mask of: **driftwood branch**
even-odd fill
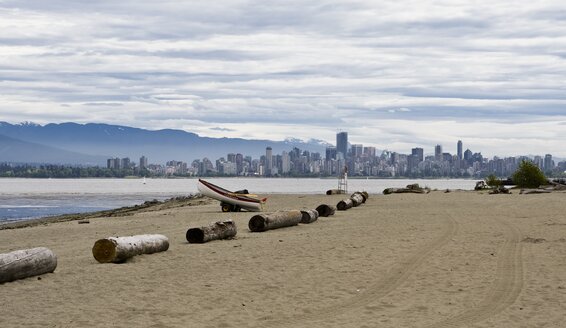
[[[44,274],[53,272],[57,266],[57,258],[52,251],[44,247],[35,248],[15,251],[10,253],[0,254],[0,283],[8,282],[20,279]]]

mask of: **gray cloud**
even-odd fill
[[[20,1],[0,0],[0,88],[0,109],[3,119],[15,122],[29,120],[41,123],[66,121],[115,123],[150,128],[182,128],[205,135],[220,132],[233,137],[281,138],[294,137],[323,139],[332,142],[337,128],[350,131],[352,140],[400,151],[408,149],[412,140],[422,146],[463,137],[476,141],[488,153],[501,155],[538,151],[566,155],[563,149],[542,134],[523,131],[552,131],[549,137],[563,142],[565,136],[558,132],[566,120],[564,77],[566,73],[566,20],[562,2],[549,0],[541,2],[513,1],[494,2],[440,1],[280,1],[224,0],[211,2],[191,1]],[[512,140],[527,134],[533,142],[514,145]],[[497,138],[498,142],[483,142],[484,138]]]

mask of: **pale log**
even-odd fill
[[[250,220],[248,225],[250,230],[253,232],[259,232],[285,227],[297,225],[302,219],[302,215],[301,211],[294,210],[292,211],[281,211],[269,214],[260,214],[253,216]]]
[[[151,235],[140,235],[124,237],[110,237],[96,241],[92,249],[93,256],[99,263],[118,263],[123,262],[132,257],[143,254],[149,254],[166,251],[169,247],[169,242],[167,236],[156,234]]]
[[[307,224],[311,223],[317,220],[319,216],[319,214],[317,210],[301,210],[302,216],[301,222],[299,223]]]
[[[233,238],[237,233],[236,225],[231,219],[226,221],[218,221],[210,225],[197,228],[192,228],[188,229],[186,234],[186,238],[189,243],[205,243],[209,241],[214,240]]]
[[[342,201],[338,202],[337,206],[336,206],[338,210],[343,211],[347,210],[351,208],[352,208],[354,203],[352,199],[348,198],[349,199],[340,200]]]
[[[358,192],[357,192],[352,195],[351,195],[350,199],[351,199],[353,203],[353,207],[356,207],[364,203],[365,201],[365,200],[362,194]]]
[[[316,209],[316,210],[319,214],[320,217],[327,217],[335,214],[336,208],[332,206],[330,206],[326,204],[320,204]]]
[[[57,257],[52,251],[44,247],[39,247],[30,249],[20,250],[8,253],[0,254],[0,283],[8,282],[20,279],[44,274],[53,272],[57,266]]]

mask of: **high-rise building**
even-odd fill
[[[336,159],[336,155],[337,151],[336,147],[331,146],[326,148],[326,160],[329,160]]]
[[[437,161],[441,161],[442,159],[442,146],[440,145],[436,145],[435,148],[435,160]]]
[[[288,152],[284,151],[282,153],[282,174],[286,174],[290,172],[290,157]]]
[[[412,156],[415,156],[418,164],[424,160],[424,152],[423,148],[413,148],[412,151]]]
[[[141,156],[140,159],[139,164],[140,162],[139,166],[140,170],[147,169],[148,165],[148,161],[147,157],[143,156]]]
[[[368,146],[369,147],[364,147],[364,154],[369,157],[372,158],[376,156],[376,147]]]
[[[356,144],[352,145],[352,157],[357,158],[361,157],[363,153],[363,145],[361,144]]]
[[[553,164],[552,155],[550,154],[546,154],[544,160],[544,170],[547,171],[551,171],[553,168]]]
[[[265,164],[265,169],[264,171],[266,176],[270,176],[272,174],[273,162],[272,148],[271,147],[267,147],[266,149]]]
[[[341,132],[336,135],[336,141],[337,157],[341,156],[338,154],[342,153],[341,158],[346,159],[348,154],[348,133],[346,132]]]
[[[463,144],[461,140],[458,140],[457,145],[457,155],[459,160],[462,160],[463,158]]]

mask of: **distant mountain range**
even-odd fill
[[[323,153],[329,144],[319,140],[304,141],[293,139],[282,141],[258,140],[249,140],[237,138],[217,138],[201,137],[196,134],[180,130],[167,129],[155,131],[123,126],[91,123],[87,124],[68,123],[40,125],[31,123],[12,124],[0,121],[0,162],[105,165],[108,158],[115,157],[127,157],[136,162],[143,155],[147,157],[150,163],[164,163],[171,160],[190,162],[207,157],[213,161],[230,153],[239,153],[257,158],[265,153],[266,146],[272,147],[274,154],[289,151],[294,147],[304,150]]]

